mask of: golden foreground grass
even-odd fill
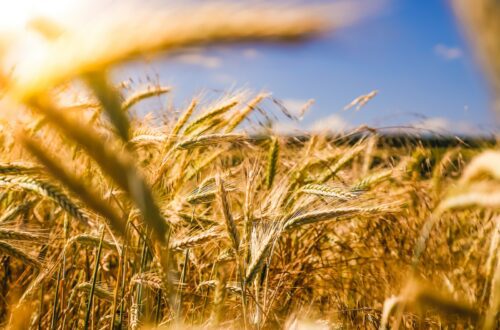
[[[132,34],[119,40],[118,48],[97,47],[102,41],[87,40],[79,53],[78,33],[66,32],[43,21],[34,27],[48,38],[47,67],[28,61],[17,74],[1,76],[7,95],[26,108],[23,128],[5,123],[1,134],[0,193],[0,252],[2,256],[0,315],[2,325],[15,329],[38,328],[64,329],[68,328],[103,329],[154,327],[259,329],[264,328],[421,328],[444,327],[497,329],[500,291],[499,153],[496,144],[473,149],[464,144],[448,148],[429,148],[416,143],[396,147],[384,144],[382,136],[374,129],[360,128],[339,138],[316,134],[303,139],[279,136],[267,125],[242,125],[252,115],[267,123],[270,116],[259,105],[270,98],[269,94],[227,93],[214,103],[195,98],[183,107],[160,113],[161,122],[132,116],[132,108],[146,98],[169,92],[169,87],[155,86],[127,95],[109,82],[106,69],[132,55],[210,42],[301,37],[324,28],[324,22],[300,11],[274,16],[278,11],[252,11],[239,20],[228,14],[216,22],[202,15],[208,28],[200,38],[200,20],[187,20],[182,27],[167,24],[164,33]],[[74,79],[82,80],[89,97],[84,103],[62,104],[57,91]],[[164,27],[152,20],[148,32]],[[257,18],[268,17],[256,27]]]

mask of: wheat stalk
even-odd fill
[[[500,43],[497,38],[500,33],[500,26],[499,22],[500,14],[500,6],[496,0],[478,0],[473,2],[462,0],[452,0],[456,15],[461,19],[469,34],[469,38],[478,54],[485,73],[490,80],[493,89],[497,97],[495,106],[497,111],[500,111]]]
[[[470,191],[459,194],[455,196],[450,196],[440,203],[436,211],[438,214],[447,210],[457,210],[478,207],[492,209],[500,209],[500,193],[488,189],[485,191]]]
[[[473,307],[463,302],[459,301],[425,286],[414,281],[411,281],[404,289],[400,296],[388,299],[384,304],[384,313],[380,328],[381,330],[385,330],[388,323],[391,312],[395,309],[396,305],[400,305],[402,311],[402,309],[407,306],[424,307],[431,307],[438,310],[445,315],[450,314],[456,314],[469,317],[475,321],[477,321],[479,317],[478,311]],[[396,320],[393,328],[398,328],[400,321],[400,315]]]
[[[119,91],[115,89],[109,81],[106,71],[96,71],[85,74],[84,77],[89,87],[100,102],[105,112],[116,129],[119,137],[125,142],[129,141],[130,135],[130,123],[128,118],[122,109],[121,98]]]
[[[500,180],[500,152],[491,150],[489,150],[482,153],[478,156],[473,159],[464,171],[462,175],[460,180],[462,184],[470,182],[479,177],[483,174],[488,174],[497,180]]]
[[[217,224],[217,222],[213,219],[197,215],[181,212],[179,212],[175,214],[180,218],[186,222],[190,224],[196,223],[200,223],[207,226],[213,226]]]

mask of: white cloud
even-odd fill
[[[443,44],[439,44],[435,45],[434,50],[435,54],[442,58],[446,60],[453,60],[461,58],[463,54],[462,50],[460,48],[456,47],[447,46]]]
[[[451,123],[446,118],[438,117],[434,117],[430,118],[427,118],[423,120],[413,123],[412,125],[414,128],[432,131],[437,132],[443,132],[448,131],[451,127]]]
[[[307,126],[300,122],[296,121],[280,121],[276,122],[273,126],[273,130],[277,133],[287,135],[298,135],[310,133],[320,133],[324,134],[335,133],[342,133],[352,128],[352,125],[347,122],[340,115],[334,114],[329,116],[321,118],[311,124]]]
[[[336,133],[346,131],[352,126],[340,116],[336,114],[334,114],[327,117],[322,118],[313,123],[309,128],[310,131],[318,133],[332,133],[330,132]]]
[[[345,0],[339,0],[325,7],[325,13],[327,13],[329,18],[332,23],[333,27],[338,29],[352,26],[367,19],[367,18],[376,16],[385,11],[390,5],[392,1],[390,0],[363,0],[359,1]]]
[[[481,132],[480,128],[468,122],[464,121],[451,121],[448,119],[441,117],[431,117],[411,124],[412,127],[434,133],[473,135]]]
[[[254,59],[260,56],[261,55],[259,51],[257,49],[253,48],[246,48],[248,49],[244,49],[242,52],[243,57],[247,59]]]
[[[299,123],[298,123],[294,121],[277,121],[273,126],[273,131],[277,133],[277,134],[286,135],[301,135],[305,130],[300,127]]]
[[[277,134],[292,135],[299,135],[309,133],[320,133],[325,134],[346,133],[358,127],[350,123],[341,116],[337,114],[333,114],[329,116],[320,118],[318,120],[307,126],[302,123],[295,121],[281,121],[277,122],[273,125],[273,129]],[[425,119],[409,123],[401,127],[410,126],[417,130],[416,132],[423,134],[427,134],[432,133],[436,134],[465,136],[486,134],[490,133],[479,126],[463,120],[454,121],[443,117],[431,117]],[[393,133],[398,133],[405,132],[406,128],[392,130]],[[390,128],[383,131],[386,132],[391,132]]]
[[[214,82],[224,84],[234,84],[237,80],[232,76],[228,74],[222,73],[216,73],[218,74],[214,74],[211,78]]]
[[[184,53],[186,54],[181,54],[175,57],[175,61],[176,60],[182,63],[189,64],[199,65],[206,68],[212,69],[217,68],[221,66],[222,62],[220,58],[199,53]]]

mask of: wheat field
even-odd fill
[[[273,130],[272,115],[260,105],[276,101],[270,92],[227,91],[214,101],[198,95],[178,106],[166,108],[154,117],[135,115],[144,100],[168,95],[172,86],[150,85],[131,91],[113,83],[108,74],[113,67],[139,54],[166,53],[189,46],[252,40],[273,41],[305,38],[344,23],[326,21],[317,10],[258,7],[236,16],[237,7],[206,5],[189,12],[188,19],[166,20],[162,13],[96,27],[102,40],[83,38],[80,31],[67,30],[41,19],[32,26],[49,44],[44,53],[25,60],[14,75],[4,72],[0,78],[3,93],[16,107],[16,120],[2,121],[0,172],[0,326],[11,329],[151,329],[155,328],[232,329],[395,329],[400,328],[499,329],[500,289],[500,153],[496,139],[472,144],[457,138],[448,146],[432,146],[409,133],[395,144],[388,140],[383,130],[362,126],[340,135],[308,134],[299,137],[280,135]],[[87,97],[70,103],[65,90],[78,80]],[[122,31],[113,46],[102,43],[117,29]],[[225,10],[224,19],[214,20],[209,13]],[[456,11],[467,17],[466,4],[460,3]],[[493,62],[486,46],[485,63]],[[479,26],[470,19],[467,24],[473,30]],[[285,116],[294,117],[280,106]]]

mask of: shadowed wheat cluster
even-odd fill
[[[293,40],[306,37],[347,22],[328,22],[317,8],[298,9],[262,7],[242,10],[237,6],[204,5],[181,12],[184,19],[161,13],[138,15],[132,22],[118,20],[95,27],[96,32],[67,30],[39,18],[31,28],[47,40],[45,52],[21,62],[16,72],[5,71],[1,80],[4,95],[19,107],[17,122],[2,122],[0,177],[0,292],[0,323],[12,329],[41,328],[45,329],[234,328],[340,329],[359,328],[497,328],[500,299],[500,215],[500,154],[493,140],[472,146],[459,141],[452,146],[436,147],[412,138],[392,143],[377,129],[361,127],[338,137],[320,134],[297,137],[277,135],[272,128],[272,111],[281,111],[293,118],[270,93],[225,92],[216,101],[197,96],[182,106],[166,108],[154,118],[134,115],[134,110],[143,100],[169,93],[172,88],[154,84],[135,91],[112,85],[108,70],[133,56],[201,44],[253,40]],[[78,79],[87,98],[68,104],[64,90]],[[211,13],[224,11],[215,21]]]

